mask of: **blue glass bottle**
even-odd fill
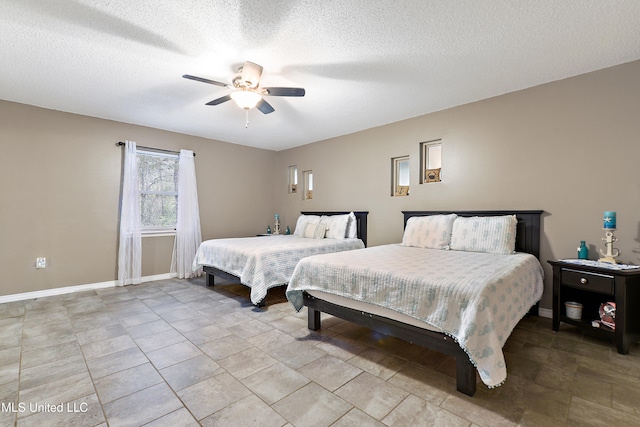
[[[269,225],[267,228],[267,234],[271,234],[272,233],[271,228]]]
[[[286,226],[285,234],[288,235],[292,234],[291,233],[289,226]]]
[[[585,243],[585,241],[581,241],[580,246],[577,250],[578,250],[578,258],[581,259],[588,259],[588,249]]]

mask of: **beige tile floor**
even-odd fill
[[[640,345],[634,344],[629,355],[617,355],[613,344],[581,336],[573,327],[564,326],[560,332],[552,333],[550,319],[533,317],[522,320],[504,347],[510,376],[502,387],[490,390],[480,383],[473,399],[455,391],[452,359],[323,314],[323,330],[313,333],[306,328],[306,312],[296,313],[284,297],[283,288],[271,290],[264,308],[253,307],[248,301],[248,288],[225,282],[208,289],[201,278],[193,281],[167,280],[139,285],[0,304],[0,426],[289,426],[492,426],[512,425],[535,426],[640,426]]]

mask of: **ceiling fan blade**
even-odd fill
[[[207,103],[204,105],[218,105],[231,99],[230,95],[225,95],[225,96],[218,98]]]
[[[263,69],[263,67],[257,64],[248,61],[243,64],[242,68],[241,77],[246,86],[252,88],[257,88],[259,84]]]
[[[263,89],[265,95],[276,96],[284,96],[301,97],[305,95],[305,88],[299,88],[277,87],[268,87]]]
[[[268,114],[273,112],[274,111],[275,111],[273,107],[266,101],[262,99],[257,103],[256,108],[264,114]]]
[[[204,78],[186,74],[181,77],[192,80],[206,83],[222,87],[229,87],[229,85],[225,83],[220,82]]]

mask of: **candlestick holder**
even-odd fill
[[[280,234],[280,222],[279,218],[276,218],[275,220],[273,234],[277,234],[276,235]]]
[[[603,257],[597,260],[601,262],[605,262],[613,264],[617,264],[615,258],[619,256],[619,250],[613,247],[613,243],[618,240],[614,235],[615,228],[604,228],[605,232],[605,238],[601,238],[605,243],[605,252],[600,248],[600,253]]]

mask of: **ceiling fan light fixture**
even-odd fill
[[[260,65],[247,61],[240,68],[232,80],[232,84],[228,84],[205,78],[186,74],[182,76],[185,78],[227,88],[232,90],[232,92],[206,103],[206,105],[211,106],[219,105],[233,99],[237,106],[243,109],[248,113],[249,110],[255,108],[263,114],[269,114],[275,111],[274,109],[264,97],[266,96],[287,97],[301,97],[305,96],[305,88],[281,87],[260,87],[260,81],[263,69]]]
[[[262,96],[256,92],[244,90],[238,90],[233,92],[229,95],[234,101],[240,108],[248,110],[254,108],[257,104],[262,98]]]

